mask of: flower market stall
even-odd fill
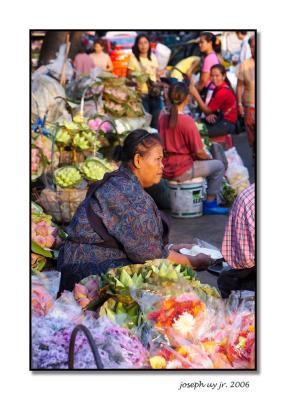
[[[201,283],[192,269],[163,260],[155,260],[108,270],[106,274],[91,275],[75,285],[73,292],[65,291],[58,296],[60,273],[55,269],[59,246],[66,237],[65,228],[72,218],[78,206],[85,198],[91,184],[103,178],[105,173],[120,167],[111,157],[117,145],[121,144],[130,131],[139,128],[149,129],[151,116],[144,112],[140,96],[134,86],[134,81],[142,82],[145,78],[143,74],[136,73],[131,80],[106,73],[93,77],[83,77],[69,83],[53,94],[52,104],[48,85],[44,86],[45,78],[35,78],[34,87],[35,94],[32,105],[31,162],[32,195],[31,214],[31,303],[32,314],[31,325],[32,369],[171,369],[253,369],[255,365],[255,303],[251,292],[234,292],[227,300],[223,300],[216,288]],[[229,165],[227,172],[224,193],[230,203],[248,182],[244,167],[233,150],[227,154]],[[49,78],[49,84],[57,88]]]
[[[72,331],[80,324],[87,328],[98,351],[103,369],[249,369],[254,368],[255,349],[254,300],[250,293],[233,292],[229,299],[223,301],[215,289],[200,283],[193,272],[179,265],[175,266],[163,260],[155,260],[141,265],[133,265],[113,270],[102,276],[90,276],[76,285],[73,292],[66,291],[56,300],[56,294],[59,278],[57,270],[34,275],[32,281],[32,363],[34,369],[67,369],[70,364],[69,357]],[[80,331],[76,337],[73,352],[74,356],[73,367],[77,369],[95,369],[99,366],[95,361],[87,338]]]

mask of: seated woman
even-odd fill
[[[208,133],[209,137],[220,136],[227,134],[233,134],[235,131],[235,126],[237,119],[237,104],[235,95],[231,87],[231,85],[226,75],[226,71],[223,65],[218,64],[211,67],[211,80],[215,86],[211,100],[206,106],[195,86],[191,84],[189,89],[191,94],[197,102],[200,108],[207,117],[206,118]]]
[[[186,245],[173,245],[166,247],[167,242],[166,225],[162,219],[158,209],[153,200],[143,189],[159,182],[163,172],[163,149],[158,135],[152,134],[140,129],[131,132],[125,140],[118,158],[123,162],[117,171],[105,174],[104,178],[91,186],[86,198],[80,205],[67,229],[68,237],[60,251],[58,259],[58,266],[61,273],[60,293],[64,290],[72,290],[75,284],[85,277],[94,274],[105,273],[108,269],[135,263],[143,263],[147,260],[162,258],[166,258],[171,261],[192,267],[197,270],[206,269],[212,260],[203,254],[193,257],[180,254],[178,250]]]
[[[208,185],[207,192],[207,198],[203,205],[203,210],[204,214],[227,214],[229,209],[218,207],[216,197],[220,191],[221,184],[225,170],[223,163],[218,160],[212,160],[210,155],[206,153],[198,130],[194,121],[189,115],[184,114],[183,110],[189,101],[189,91],[187,85],[182,82],[179,82],[170,86],[169,93],[169,98],[172,105],[169,112],[162,112],[159,119],[159,132],[163,142],[166,153],[166,157],[164,160],[164,178],[181,182],[197,177],[206,177]]]

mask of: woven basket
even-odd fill
[[[71,165],[79,163],[84,162],[86,158],[92,155],[94,153],[90,150],[78,151],[77,152],[65,150],[61,150],[60,155],[59,166],[66,165]]]
[[[42,191],[38,200],[39,204],[43,207],[48,214],[52,215],[54,219],[58,222],[65,224],[69,223],[71,220],[81,202],[86,198],[87,189],[79,189],[69,188],[54,190],[46,188]]]

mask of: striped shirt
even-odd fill
[[[255,186],[253,183],[252,185],[243,191],[242,191],[233,204],[225,231],[222,247],[222,253],[226,261],[232,268],[236,269],[251,268],[255,266]]]

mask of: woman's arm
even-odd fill
[[[210,75],[210,73],[208,72],[202,72],[200,76],[200,80],[199,81],[196,85],[196,87],[199,93],[203,88],[204,88],[209,79]]]
[[[203,149],[195,153],[195,158],[199,160],[212,160],[212,157]]]
[[[113,64],[109,56],[107,60],[106,70],[110,72],[114,71],[113,70]]]
[[[184,255],[172,250],[171,250],[167,258],[170,261],[174,263],[183,265],[188,266],[197,271],[201,271],[206,270],[213,260],[208,256],[204,254],[199,254],[195,256]]]
[[[213,113],[213,111],[208,108],[205,104],[200,95],[196,87],[191,83],[189,87],[190,94],[192,95],[197,102],[201,110],[207,115]]]
[[[193,62],[190,67],[187,71],[186,74],[187,74],[189,78],[191,78],[193,73],[195,73],[200,65],[200,60],[197,60]]]
[[[238,79],[237,86],[237,96],[238,110],[240,115],[243,116],[244,116],[244,108],[242,102],[242,97],[244,88],[244,84],[242,80]]]

